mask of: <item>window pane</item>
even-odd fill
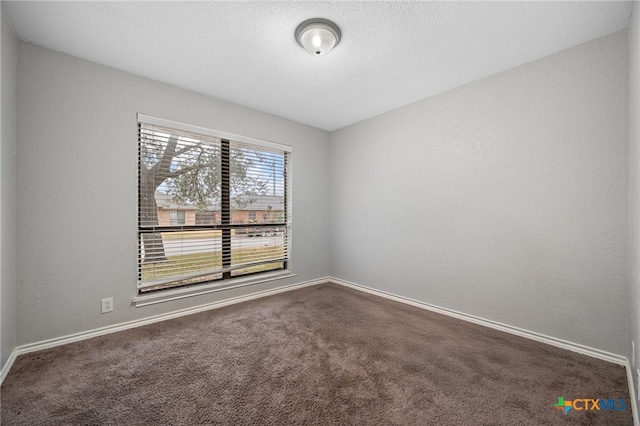
[[[139,249],[141,261],[139,271],[141,287],[151,287],[171,282],[181,285],[190,284],[212,280],[211,276],[220,273],[222,265],[221,260],[221,230],[211,230],[209,231],[191,231],[152,233],[141,234]]]
[[[145,126],[140,128],[139,139],[140,162],[139,169],[139,214],[140,226],[147,227],[186,225],[196,224],[196,211],[215,213],[220,213],[221,162],[220,157],[220,140],[154,126]]]
[[[252,232],[245,235],[236,235],[236,238],[232,238],[232,266],[254,262],[259,262],[271,259],[282,259],[286,242],[286,236],[282,228],[276,227],[258,227],[250,228]]]

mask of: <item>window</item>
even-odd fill
[[[138,291],[141,295],[166,289],[208,283],[223,284],[236,277],[287,269],[289,254],[288,246],[291,223],[290,164],[290,147],[187,125],[138,114],[138,151],[139,155],[138,192]],[[251,232],[247,232],[246,217],[256,217],[256,212],[269,220],[252,222]]]
[[[172,210],[170,213],[170,224],[173,225],[184,225],[186,220],[185,211],[183,210]]]

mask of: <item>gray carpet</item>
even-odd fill
[[[201,425],[284,424],[421,425],[632,425],[631,407],[621,411],[570,411],[565,415],[554,407],[561,395],[568,401],[577,398],[623,398],[630,404],[625,371],[623,367],[332,284],[327,284],[298,290],[33,353],[18,357],[1,388],[1,420],[3,425]]]

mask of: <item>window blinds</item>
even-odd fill
[[[228,279],[239,276],[286,268],[289,257],[288,238],[291,224],[290,167],[290,147],[163,120],[139,114],[138,150],[139,154],[138,195],[138,288],[141,293],[175,287]]]

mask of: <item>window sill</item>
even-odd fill
[[[296,274],[286,270],[283,271],[267,272],[259,276],[241,277],[221,283],[216,283],[204,284],[196,287],[172,289],[151,294],[137,296],[133,298],[134,307],[140,307],[205,294],[247,286],[296,276]]]

